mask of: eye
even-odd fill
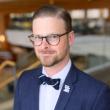
[[[50,35],[47,37],[49,41],[54,41],[59,38],[58,37],[57,35],[56,35]]]
[[[34,38],[36,40],[42,40],[42,37],[38,35],[35,35]]]
[[[50,35],[50,37],[54,39],[55,39],[59,37],[58,35],[54,34]]]
[[[56,38],[57,37],[59,36],[55,34],[56,35],[51,35]]]

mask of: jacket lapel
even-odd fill
[[[75,84],[74,83],[76,82],[77,76],[76,72],[74,70],[74,66],[72,65],[70,70],[67,76],[67,78],[66,78],[62,89],[58,100],[56,105],[55,110],[64,110],[65,107],[67,102],[68,102],[69,97],[70,99],[71,94],[75,87]]]
[[[35,110],[39,110],[39,85],[37,86],[36,84],[36,88],[33,89],[35,90],[32,95],[33,101],[34,102],[30,102],[32,105],[32,110],[37,109]],[[36,91],[36,92],[35,93],[35,91]]]
[[[33,85],[34,86],[33,89],[34,91],[32,95],[33,100],[34,101],[29,103],[32,103],[33,107],[32,106],[32,110],[37,109],[35,110],[39,110],[39,89],[40,87],[38,78],[40,75],[42,71],[42,69],[40,67],[37,72],[36,70],[34,75],[33,79],[34,77],[33,82],[34,80]],[[36,91],[36,92],[35,93],[35,91]]]

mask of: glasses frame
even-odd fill
[[[44,37],[46,40],[46,42],[50,45],[54,45],[52,46],[58,45],[60,41],[60,37],[61,37],[71,32],[72,31],[68,31],[62,34],[50,34],[52,35],[56,35],[59,39],[59,40],[56,44],[52,44],[48,41],[49,35],[39,37],[41,38],[41,43],[39,44],[34,46],[40,46],[42,44]],[[31,39],[37,35],[32,34],[28,36],[29,40],[33,43],[34,42],[36,42]]]

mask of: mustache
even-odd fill
[[[40,53],[45,54],[52,54],[56,52],[53,50],[41,50]]]

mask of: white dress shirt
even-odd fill
[[[58,73],[52,76],[51,78],[60,78],[61,79],[60,86],[59,90],[54,89],[51,85],[46,85],[48,84],[42,85],[41,84],[40,89],[39,96],[40,96],[39,99],[39,110],[54,110],[58,99],[60,94],[60,92],[63,86],[63,84],[68,73],[70,69],[71,65],[71,60],[69,60],[69,61],[65,67]],[[46,70],[45,72],[44,68],[43,66],[42,73],[45,74],[47,77]]]

